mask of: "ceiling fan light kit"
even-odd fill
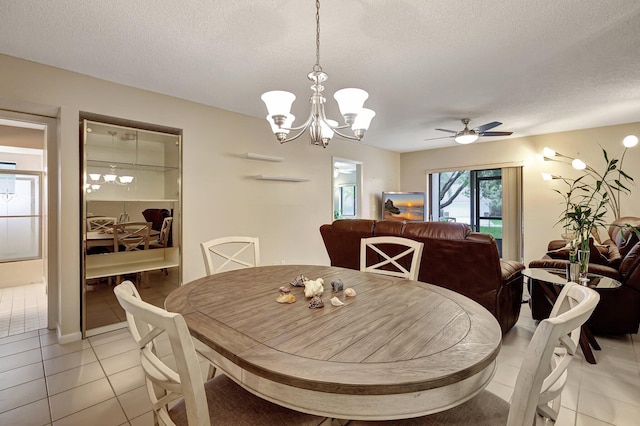
[[[450,136],[431,138],[426,140],[430,140],[448,138],[453,138],[456,143],[463,144],[469,144],[477,141],[480,137],[487,136],[509,136],[514,132],[503,132],[487,131],[501,125],[503,123],[495,121],[488,123],[473,129],[469,129],[470,118],[465,118],[460,120],[464,125],[464,129],[460,131],[445,129],[434,129],[436,130],[455,134]]]
[[[334,95],[344,120],[345,125],[339,125],[336,121],[328,119],[325,114],[324,105],[326,100],[322,93],[324,89],[323,82],[327,80],[328,76],[322,69],[320,62],[320,25],[319,16],[320,2],[316,0],[316,62],[311,72],[307,76],[313,83],[311,87],[313,93],[309,99],[311,106],[311,111],[309,117],[301,126],[292,127],[295,118],[290,112],[292,104],[296,97],[293,93],[279,90],[264,93],[261,98],[266,105],[268,112],[267,119],[277,140],[283,143],[292,141],[299,138],[308,128],[312,144],[326,147],[331,139],[336,133],[343,138],[360,141],[369,127],[371,121],[375,115],[374,111],[363,107],[364,103],[368,97],[368,93],[362,89],[348,88],[338,90]],[[341,130],[351,128],[352,136],[341,132]],[[299,131],[294,136],[288,137],[290,131]]]

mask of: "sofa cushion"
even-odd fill
[[[405,227],[401,235],[407,238],[431,238],[438,239],[461,240],[466,239],[471,232],[471,228],[468,224],[451,222],[429,222],[425,227],[425,223],[414,222],[405,223]]]

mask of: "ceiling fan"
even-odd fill
[[[468,127],[471,119],[465,118],[460,121],[465,125],[463,130],[459,131],[444,129],[434,129],[436,130],[455,134],[454,135],[425,139],[425,141],[446,138],[453,138],[457,143],[464,144],[468,144],[476,141],[479,137],[492,136],[509,136],[514,132],[509,132],[487,131],[501,125],[503,123],[495,121],[488,123],[470,130]]]

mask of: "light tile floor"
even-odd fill
[[[16,287],[0,288],[0,338],[11,335],[23,333],[47,327],[47,299],[45,285],[42,283]]]
[[[138,426],[154,424],[134,342],[126,329],[93,336],[86,340],[59,346],[54,332],[41,329],[0,338],[0,425],[127,425]],[[640,414],[640,335],[615,337],[596,336],[603,349],[596,353],[597,365],[587,364],[579,353],[569,368],[569,381],[564,391],[561,413],[558,425],[592,426],[607,425],[629,426],[639,424]],[[526,304],[523,309],[519,322],[504,338],[496,374],[488,389],[507,400],[511,395],[521,361],[536,325]]]

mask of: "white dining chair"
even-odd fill
[[[116,222],[116,217],[95,216],[97,217],[89,217],[86,219],[87,227],[87,231],[109,231]]]
[[[599,294],[590,288],[573,283],[569,283],[564,286],[552,310],[550,318],[541,321],[538,326],[527,349],[518,375],[510,403],[488,391],[484,390],[468,401],[449,410],[422,417],[388,422],[373,422],[351,421],[349,426],[378,425],[408,426],[413,425],[479,425],[494,426],[501,425],[514,426],[555,424],[559,412],[561,393],[567,379],[567,368],[577,349],[581,326],[585,323],[595,308],[600,298]]]
[[[207,276],[228,270],[239,269],[239,268],[260,266],[260,260],[259,239],[254,237],[239,236],[217,238],[201,243],[201,247],[205,264]]]
[[[158,238],[158,239],[154,241],[150,241],[149,246],[151,248],[164,248],[168,247],[169,233],[170,233],[173,220],[173,217],[165,217],[163,221]]]
[[[129,329],[139,348],[141,365],[144,371],[148,395],[152,404],[155,423],[162,425],[187,425],[192,426],[225,425],[322,425],[327,419],[285,408],[258,397],[247,391],[222,373],[204,383],[194,345],[184,318],[179,313],[172,313],[143,301],[132,282],[125,281],[113,289],[121,306],[125,309]],[[173,355],[173,362],[167,363],[165,357],[160,358],[156,352],[157,341],[166,333]],[[175,363],[175,368],[169,365]]]
[[[393,236],[378,236],[378,237],[361,238],[360,259],[360,270],[364,272],[373,272],[379,274],[404,278],[406,279],[417,280],[418,276],[423,249],[424,244],[414,240]],[[410,259],[410,265],[409,270],[399,262],[403,259]],[[371,259],[376,260],[368,264]]]
[[[149,248],[150,233],[151,227],[151,222],[127,222],[112,225],[114,240],[114,251],[130,251],[145,250]]]

